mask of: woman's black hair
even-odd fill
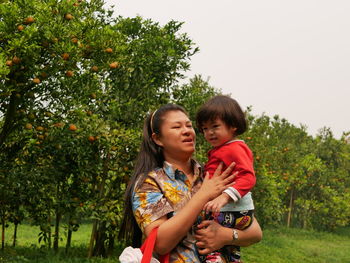
[[[123,218],[119,233],[119,237],[129,243],[131,242],[133,247],[140,247],[142,239],[142,233],[135,219],[132,208],[132,195],[135,189],[137,189],[145,180],[149,172],[158,167],[163,167],[164,157],[162,148],[155,143],[152,138],[153,133],[161,136],[161,127],[164,120],[164,115],[170,111],[180,111],[188,115],[184,108],[175,104],[167,104],[162,106],[157,110],[147,116],[144,123],[142,141],[139,153],[137,157],[135,167],[133,171],[133,174],[129,182],[125,195],[125,204]]]
[[[220,95],[211,98],[204,104],[201,107],[198,111],[196,117],[196,121],[198,129],[202,132],[202,127],[205,122],[210,121],[214,121],[218,118],[222,120],[228,127],[236,128],[235,135],[239,135],[244,133],[247,129],[247,123],[245,115],[237,101],[228,96]]]

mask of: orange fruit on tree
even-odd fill
[[[41,126],[37,126],[36,129],[38,131],[43,131],[44,129],[45,128]]]
[[[43,47],[48,47],[49,46],[49,42],[47,41],[43,41],[42,44]]]
[[[68,13],[66,14],[65,15],[65,19],[68,20],[72,20],[74,18],[72,14]]]
[[[12,61],[14,64],[18,64],[22,61],[21,60],[19,57],[15,56],[14,56],[12,60]]]
[[[61,144],[57,144],[56,143],[55,148],[58,150],[62,149],[62,145]]]
[[[75,37],[74,36],[71,40],[72,42],[76,44],[77,42],[78,44],[78,39]]]
[[[119,67],[119,63],[117,62],[113,62],[109,64],[109,66],[111,69],[115,69]]]
[[[98,71],[98,67],[96,66],[92,66],[91,69],[91,71],[96,72]]]
[[[27,123],[25,126],[26,129],[31,130],[33,127],[31,123]]]
[[[66,75],[67,77],[71,77],[74,76],[74,72],[70,70],[68,70],[67,72],[66,70]]]
[[[72,131],[76,131],[77,129],[76,125],[72,124],[69,125],[69,130]]]
[[[13,64],[12,60],[7,60],[6,62],[6,66],[7,66],[11,67]]]
[[[113,51],[113,49],[111,48],[107,48],[106,47],[105,52],[110,53],[114,52]]]
[[[52,117],[53,114],[50,112],[48,111],[44,113],[46,117]]]
[[[93,142],[97,139],[93,136],[88,136],[88,140],[91,142]]]
[[[117,147],[116,146],[112,146],[111,149],[113,151],[117,150]]]
[[[35,84],[39,84],[41,82],[39,78],[35,78],[32,80]]]
[[[53,124],[53,126],[59,128],[64,126],[64,123],[60,122]]]
[[[30,16],[28,17],[24,20],[25,25],[26,24],[30,24],[36,21],[35,20],[32,16]]]
[[[70,56],[68,53],[64,53],[63,52],[62,57],[64,60],[68,60]]]
[[[41,72],[41,74],[40,74],[42,78],[47,78],[47,73],[45,72]]]
[[[36,137],[40,140],[44,140],[45,136],[44,138],[44,135],[39,135]]]
[[[24,28],[24,26],[22,25],[18,25],[17,27],[18,31],[22,31]]]

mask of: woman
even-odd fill
[[[170,252],[170,262],[200,262],[198,253],[206,254],[228,244],[233,244],[241,246],[246,246],[261,240],[261,234],[260,226],[256,223],[246,230],[242,231],[225,228],[212,221],[204,221],[196,227],[196,235],[193,234],[193,226],[204,205],[209,201],[221,194],[230,184],[233,179],[234,175],[230,175],[233,165],[229,166],[222,174],[220,166],[210,181],[207,176],[202,181],[202,170],[200,165],[192,159],[195,148],[195,133],[187,114],[183,108],[177,105],[168,104],[161,107],[146,119],[143,131],[143,140],[134,171],[126,193],[126,206],[120,236],[128,240],[133,240],[133,247],[141,244],[142,232],[146,237],[154,227],[159,226],[155,248],[156,253],[163,255]]]

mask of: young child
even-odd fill
[[[244,113],[239,105],[237,101],[227,96],[215,96],[206,102],[199,110],[196,117],[197,126],[204,135],[205,139],[214,147],[208,153],[208,161],[205,166],[205,170],[211,177],[219,164],[223,162],[223,170],[233,162],[236,163],[234,170],[236,175],[231,187],[227,189],[219,196],[206,204],[204,208],[205,214],[201,214],[203,219],[212,219],[224,226],[239,229],[244,229],[252,225],[254,206],[250,191],[254,187],[256,180],[253,165],[253,155],[251,151],[244,141],[236,138],[247,130],[247,125]],[[202,257],[202,262],[240,262],[240,248],[236,246],[227,246],[218,251]],[[233,231],[233,238],[237,238],[237,232]],[[230,255],[228,259],[225,255]],[[224,261],[221,260],[224,256]]]

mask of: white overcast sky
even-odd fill
[[[315,135],[321,127],[330,127],[336,138],[340,138],[343,131],[350,131],[350,0],[216,0],[179,0],[175,1],[159,0],[106,0],[106,6],[114,5],[115,15],[126,17],[134,17],[138,15],[150,19],[163,25],[171,20],[184,22],[182,29],[200,47],[200,52],[192,57],[191,69],[187,76],[191,77],[196,74],[200,74],[205,78],[210,77],[210,84],[237,99],[242,107],[252,106],[254,114],[259,115],[263,113],[272,116],[276,114],[296,125],[302,124],[307,126],[309,134]]]

